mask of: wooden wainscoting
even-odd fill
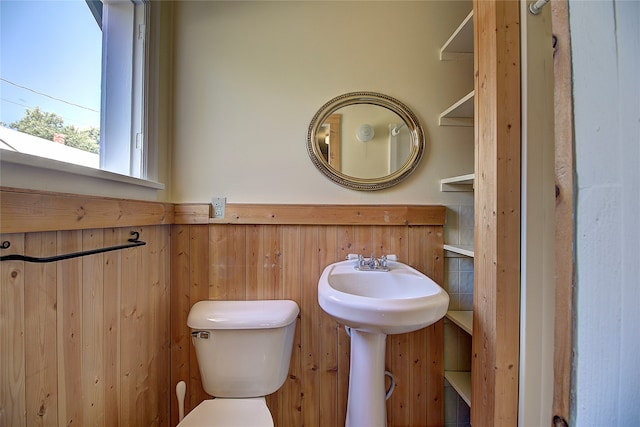
[[[178,419],[174,385],[183,378],[188,384],[187,411],[207,397],[202,389],[186,317],[193,303],[203,299],[257,299],[290,298],[301,307],[289,377],[282,389],[267,398],[277,426],[284,427],[344,425],[348,385],[349,340],[343,327],[324,314],[316,302],[317,281],[325,265],[343,259],[347,253],[393,253],[442,284],[443,275],[443,206],[360,206],[228,205],[229,223],[208,219],[208,205],[176,205],[0,188],[0,240],[11,242],[1,255],[20,254],[46,256],[123,244],[134,230],[147,245],[45,264],[11,261],[0,262],[0,426],[175,426]],[[443,425],[443,325],[441,321],[426,330],[388,337],[387,367],[398,380],[395,391],[387,403],[390,427]]]
[[[169,311],[170,225],[2,234],[0,240],[10,242],[10,247],[2,250],[2,255],[18,254],[45,257],[126,243],[131,231],[137,231],[147,244],[143,246],[44,264],[19,261],[3,261],[0,266],[0,426],[169,426],[170,388],[169,378],[170,344]],[[12,227],[19,227],[19,219],[11,218]],[[32,217],[25,224],[34,224]]]
[[[180,379],[187,382],[186,412],[208,397],[202,389],[194,351],[186,321],[189,309],[195,302],[206,299],[234,300],[273,299],[293,299],[301,308],[289,376],[282,389],[267,398],[277,427],[303,426],[344,426],[348,386],[350,344],[344,328],[324,313],[317,303],[317,280],[326,265],[344,259],[348,253],[376,254],[395,253],[402,260],[427,274],[440,284],[443,278],[443,240],[442,225],[406,225],[408,221],[399,217],[389,225],[296,225],[288,215],[287,224],[273,224],[273,215],[264,215],[263,224],[217,224],[195,224],[173,225],[171,231],[171,336],[171,380],[172,388]],[[395,375],[397,383],[394,393],[387,402],[388,426],[443,426],[443,321],[426,329],[408,334],[389,336],[387,342],[387,368]],[[343,222],[349,221],[361,211],[356,207],[345,209]],[[177,403],[172,402],[172,426],[177,420]],[[240,206],[227,206],[228,211],[244,211]],[[311,215],[305,222],[314,222],[315,216]],[[444,220],[444,207],[438,207],[441,212]],[[339,219],[324,221],[338,223]]]

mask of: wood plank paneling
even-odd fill
[[[444,417],[444,408],[441,403],[444,399],[444,378],[441,374],[444,364],[444,353],[440,347],[428,343],[444,343],[444,322],[439,322],[426,329],[426,346],[425,363],[427,383],[426,393],[427,415],[427,426],[439,426]],[[443,240],[442,229],[432,227],[424,230],[425,235],[421,245],[416,250],[423,254],[425,264],[424,271],[429,271],[432,279],[438,283],[444,283],[444,251],[442,245]],[[433,408],[437,408],[440,412],[438,412]]]
[[[104,253],[104,281],[105,285],[103,290],[104,300],[104,364],[105,370],[104,374],[105,390],[105,420],[109,420],[109,424],[116,426],[122,426],[120,406],[121,392],[121,340],[122,336],[121,317],[122,286],[123,284],[121,255],[120,251]],[[128,229],[125,237],[125,230],[116,228],[104,229],[104,246],[110,246],[120,244],[128,238]]]
[[[0,315],[0,339],[2,354],[0,361],[0,424],[10,426],[60,426],[64,425],[133,426],[169,426],[170,331],[169,326],[169,226],[147,226],[136,229],[148,245],[45,264],[10,261],[0,262]],[[3,249],[3,255],[13,253],[48,256],[122,243],[129,235],[130,229],[101,229],[4,234],[0,238],[11,243],[10,249]]]
[[[302,347],[299,314],[297,322],[289,370],[288,379],[282,387],[282,410],[280,414],[281,426],[303,426],[301,417],[302,403],[301,383],[302,379],[301,368],[301,353]],[[300,269],[301,261],[301,237],[300,227],[292,225],[282,225],[283,236],[282,241],[282,262],[283,272],[282,276],[283,286],[283,298],[292,300],[297,302],[301,301],[301,273]]]
[[[205,300],[209,298],[209,238],[208,225],[194,225],[189,228],[189,281],[185,283],[189,288],[189,294],[190,298],[189,309],[196,301]],[[188,394],[190,398],[189,407],[192,408],[208,397],[203,388],[200,373],[198,369],[190,369],[194,366],[198,366],[194,347],[189,343],[188,347],[190,367],[187,388],[192,391]],[[182,329],[186,326],[182,324]],[[189,335],[188,330],[185,334]]]
[[[186,326],[188,314],[191,307],[190,300],[190,286],[186,286],[190,282],[189,241],[189,226],[175,225],[171,227],[171,247],[170,251],[171,267],[170,307],[171,339],[170,363],[171,369],[170,379],[171,391],[171,427],[178,424],[178,406],[174,391],[177,384],[182,381],[189,385],[190,352],[191,340],[189,330]],[[191,410],[191,387],[187,387],[185,399],[185,411]]]
[[[56,426],[58,421],[57,376],[57,364],[56,353],[57,337],[56,330],[49,326],[56,324],[56,309],[57,303],[56,268],[55,264],[34,264],[24,263],[25,271],[25,283],[30,284],[24,288],[25,296],[24,316],[26,329],[29,333],[29,338],[25,342],[25,354],[31,355],[26,360],[26,382],[27,424],[35,426]],[[56,232],[51,232],[25,235],[25,251],[36,256],[49,256],[56,252]]]
[[[319,365],[320,343],[319,337],[316,331],[315,324],[320,315],[320,308],[314,299],[317,294],[309,279],[311,277],[317,277],[319,269],[317,252],[319,244],[318,226],[301,226],[301,242],[300,247],[302,284],[301,299],[298,303],[301,312],[300,317],[302,365],[302,389],[301,393],[302,405],[302,425],[309,426],[317,425],[319,419],[320,409],[319,404],[320,380],[318,370]]]
[[[76,258],[57,262],[57,328],[58,396],[58,425],[83,425],[82,387],[84,374],[82,368],[82,258]],[[57,238],[57,254],[64,254],[82,250],[82,231],[59,231]]]
[[[143,302],[138,300],[138,288],[142,286],[142,277],[140,270],[139,251],[125,249],[121,251],[123,276],[129,279],[127,286],[123,286],[121,296],[122,324],[121,339],[122,345],[121,350],[125,356],[121,360],[122,377],[121,386],[121,402],[129,402],[133,403],[122,407],[122,425],[137,425],[141,418],[138,412],[143,403],[143,388],[141,373],[138,368],[143,359],[141,354],[144,329],[144,319]]]
[[[319,416],[319,425],[340,425],[338,407],[343,405],[346,401],[338,401],[339,394],[338,389],[339,378],[338,365],[338,330],[341,326],[332,318],[320,309],[318,331],[320,339],[320,362],[319,367],[321,388],[319,392],[320,397],[319,406],[321,408]],[[318,265],[320,269],[317,274],[319,278],[323,267],[334,262],[338,259],[337,236],[337,226],[332,226],[320,227],[318,255]],[[312,286],[308,287],[316,289]]]
[[[25,320],[24,316],[25,298],[24,286],[25,282],[24,262],[14,261],[0,263],[0,353],[2,357],[0,361],[0,424],[17,427],[26,426],[25,412],[27,407],[25,391],[25,363],[26,359],[25,336]],[[11,241],[11,246],[5,250],[7,254],[17,254],[24,253],[25,242],[24,235],[16,234],[2,235],[2,241]]]
[[[82,265],[82,293],[81,297],[82,311],[81,319],[82,329],[81,368],[82,374],[83,412],[85,425],[105,425],[104,356],[104,280],[104,254],[96,254],[80,258]],[[82,249],[104,247],[103,229],[87,230],[82,232]]]

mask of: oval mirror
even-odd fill
[[[341,95],[332,99],[323,105],[314,116],[309,126],[307,137],[307,149],[312,162],[323,174],[336,183],[344,187],[356,190],[379,190],[398,184],[415,170],[424,153],[425,139],[423,130],[415,114],[403,103],[389,96],[372,92],[354,92]]]

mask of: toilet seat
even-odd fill
[[[224,398],[208,399],[200,403],[197,407],[190,411],[178,425],[180,427],[274,427],[273,419],[267,405],[264,397],[240,399]]]

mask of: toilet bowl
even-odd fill
[[[264,397],[278,390],[284,383],[287,377],[299,307],[293,300],[263,300],[259,301],[200,301],[193,305],[186,322],[190,328],[204,390],[214,398],[203,401],[185,416],[177,427],[273,427],[274,423]]]
[[[187,415],[178,425],[180,427],[203,427],[207,426],[230,427],[274,427],[274,423],[264,397],[253,398],[233,399],[223,398],[209,399],[202,402]]]

